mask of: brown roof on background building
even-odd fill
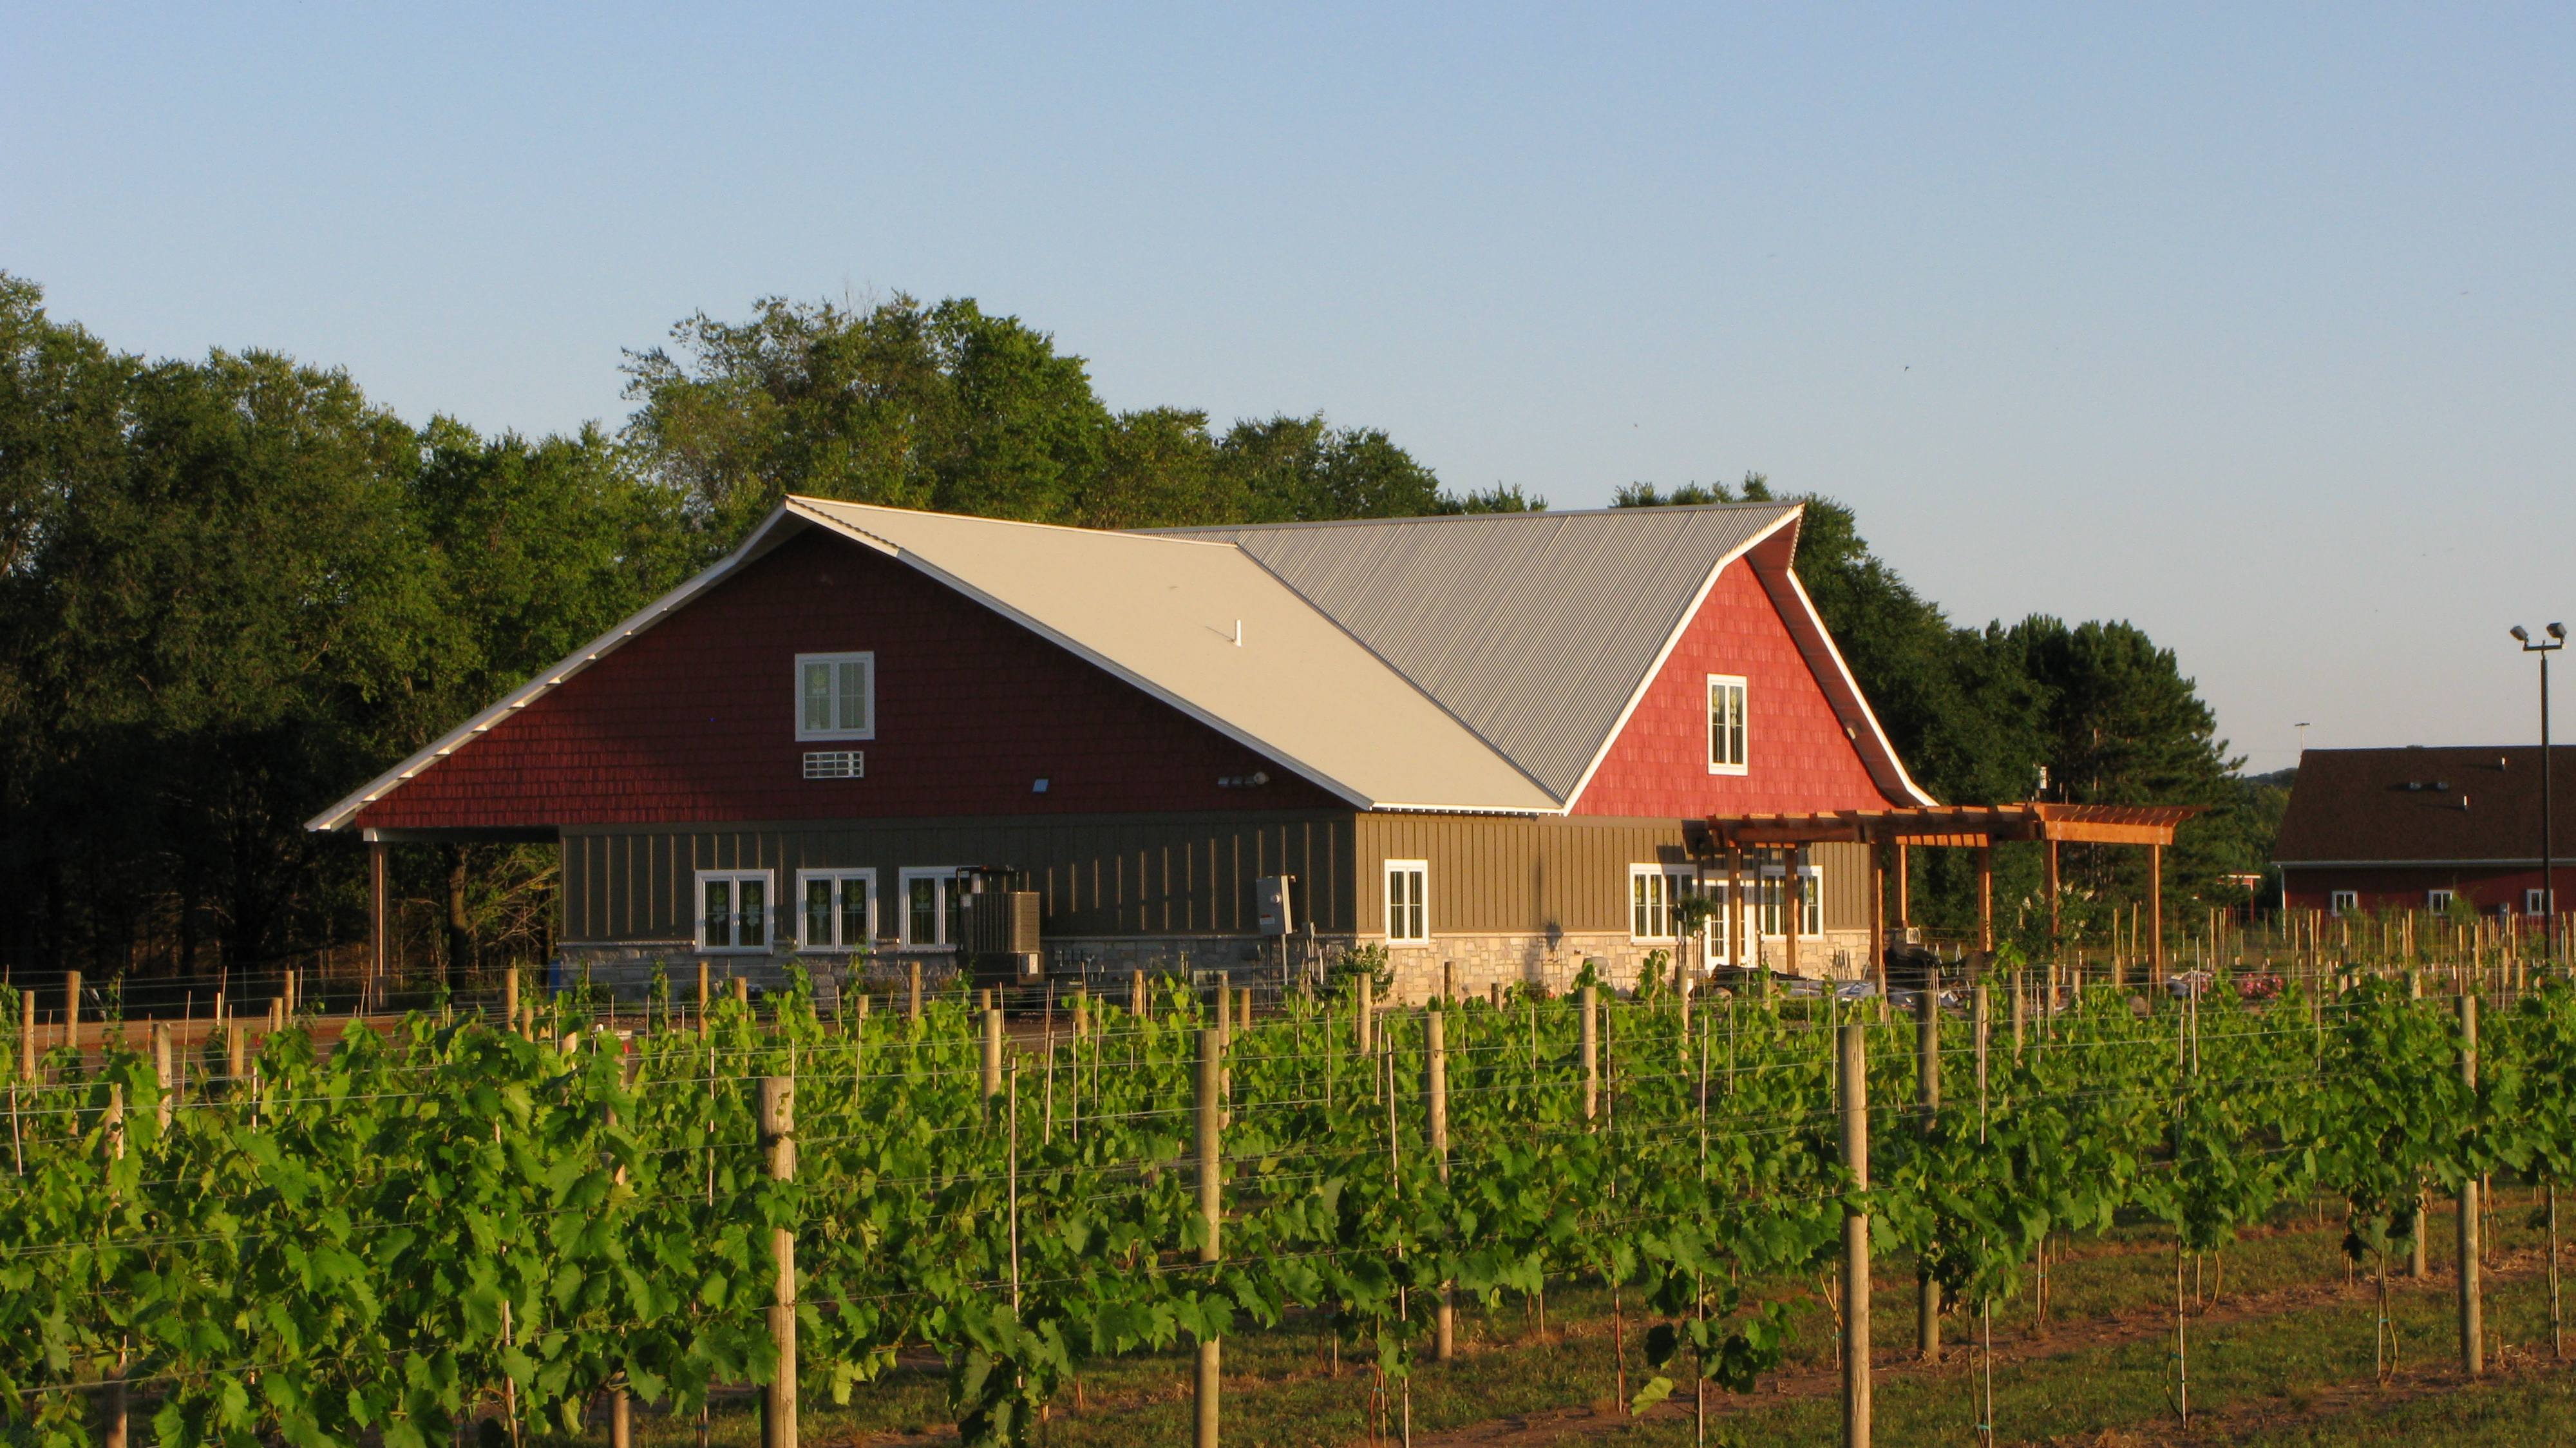
[[[2281,863],[2539,861],[2540,855],[2542,751],[2536,746],[2312,750],[2304,752],[2273,855]],[[2576,746],[2554,746],[2553,760],[2555,858],[2576,858]]]

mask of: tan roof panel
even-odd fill
[[[1003,521],[792,497],[787,510],[883,549],[1366,807],[1551,812],[1559,801],[1243,551],[1221,543]]]

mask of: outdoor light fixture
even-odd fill
[[[2542,866],[2541,913],[2545,922],[2554,922],[2555,911],[2551,749],[2550,742],[2548,670],[2549,654],[2565,646],[2567,632],[2562,622],[2552,622],[2545,626],[2546,639],[2535,641],[2520,624],[2508,630],[2526,653],[2539,654],[2542,806],[2541,815],[2541,860]]]

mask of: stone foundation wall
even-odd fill
[[[1427,944],[1389,947],[1394,1001],[1417,1005],[1438,991],[1444,962],[1453,962],[1458,990],[1482,995],[1495,986],[1534,985],[1562,994],[1581,973],[1586,960],[1598,960],[1600,976],[1618,989],[1633,989],[1649,953],[1664,948],[1670,973],[1671,949],[1633,941],[1622,933],[1439,935]],[[1222,973],[1239,985],[1270,985],[1282,979],[1282,943],[1275,936],[1151,936],[1050,940],[1045,951],[1051,976],[1062,982],[1090,981],[1096,990],[1115,991],[1137,970],[1152,976]],[[763,993],[786,988],[793,952],[698,956],[686,942],[565,943],[552,967],[550,984],[563,990],[586,981],[622,1002],[646,999],[657,967],[666,973],[673,1000],[693,1000],[698,963],[703,959],[718,993],[739,976]],[[1801,941],[1801,975],[1855,979],[1867,965],[1867,932],[1830,932]],[[956,956],[943,952],[882,954],[866,962],[864,981],[879,992],[903,985],[911,960],[922,961],[925,990],[943,988],[957,973]],[[1373,940],[1346,935],[1289,941],[1287,963],[1290,978]],[[837,998],[849,957],[817,954],[803,960],[824,1001]],[[1760,960],[1776,971],[1785,965],[1782,940],[1761,941]]]

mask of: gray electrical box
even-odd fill
[[[1258,877],[1255,882],[1257,931],[1265,936],[1285,936],[1295,933],[1296,927],[1294,901],[1296,877],[1285,875]]]

